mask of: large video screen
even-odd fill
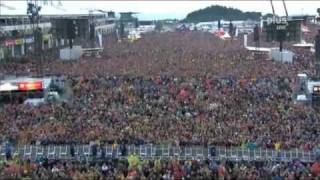
[[[320,95],[320,86],[314,86],[313,89],[313,94],[318,95]]]

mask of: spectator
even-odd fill
[[[30,144],[37,141],[43,144],[87,144],[94,141],[104,142],[113,145],[113,155],[118,147],[126,155],[125,144],[131,144],[139,145],[144,144],[195,145],[240,146],[253,149],[258,147],[265,148],[286,149],[297,148],[311,151],[319,146],[319,112],[309,106],[302,106],[293,102],[292,95],[295,88],[295,77],[297,73],[305,72],[312,76],[315,71],[312,53],[302,50],[294,50],[297,54],[297,60],[292,64],[285,64],[267,60],[262,56],[253,56],[243,47],[241,38],[232,42],[220,40],[209,33],[195,32],[180,33],[172,32],[161,34],[151,34],[131,44],[125,43],[114,44],[108,41],[105,45],[109,53],[101,59],[83,58],[78,61],[67,62],[53,61],[44,61],[42,65],[46,73],[63,75],[66,79],[66,91],[70,97],[68,102],[47,103],[37,107],[31,107],[13,102],[0,105],[0,138],[8,137],[19,144]],[[11,62],[0,65],[1,74],[34,75],[33,69],[38,65],[38,61],[30,61],[24,64]],[[168,172],[168,176],[174,176],[174,171]],[[123,176],[123,172],[119,172],[118,176]],[[255,169],[250,175],[255,176]]]

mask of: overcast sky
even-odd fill
[[[176,18],[180,19],[185,17],[190,12],[213,5],[221,5],[229,7],[237,8],[243,11],[255,11],[262,12],[263,14],[272,12],[271,6],[269,0],[233,1],[88,1],[84,0],[80,1],[71,1],[61,0],[62,8],[67,11],[60,10],[51,6],[49,1],[47,6],[44,4],[40,14],[81,14],[88,13],[88,9],[99,9],[108,11],[112,10],[116,12],[131,11],[141,13],[137,16],[141,19],[146,19],[150,20],[155,19],[172,18]],[[306,14],[316,14],[317,8],[320,8],[320,1],[315,0],[309,1],[302,0],[291,1],[287,0],[286,3],[289,15]],[[26,0],[0,0],[1,3],[15,8],[15,10],[10,10],[3,7],[0,3],[0,15],[9,14],[26,14]],[[283,16],[285,13],[283,6],[282,1],[278,0],[273,0],[276,13]],[[53,0],[52,2],[55,7],[59,4],[57,0]]]

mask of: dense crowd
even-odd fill
[[[222,41],[208,33],[194,32],[181,33],[173,32],[161,34],[150,34],[133,43],[114,43],[111,37],[105,42],[105,54],[102,59],[84,58],[78,61],[66,62],[53,61],[42,62],[42,66],[45,73],[65,75],[73,98],[68,102],[42,105],[38,107],[31,107],[21,104],[5,104],[0,107],[0,127],[1,137],[21,144],[38,142],[47,143],[87,143],[97,140],[101,142],[112,143],[116,141],[132,144],[143,144],[147,143],[184,145],[189,144],[233,146],[253,145],[254,147],[275,148],[291,148],[295,147],[307,150],[319,147],[319,113],[309,106],[304,106],[294,103],[292,94],[294,90],[295,79],[297,72],[305,72],[310,75],[314,74],[313,56],[309,51],[300,50],[293,64],[285,64],[268,60],[262,56],[254,56],[243,48],[242,39]],[[10,63],[0,64],[0,69],[3,74],[32,74],[36,66],[35,62],[23,63]]]
[[[141,160],[132,156],[125,160],[108,160],[84,162],[56,161],[50,161],[47,159],[40,159],[36,162],[26,161],[22,162],[12,161],[1,164],[0,169],[0,177],[7,179],[17,178],[22,179],[37,179],[41,180],[52,179],[72,179],[76,180],[83,179],[97,180],[108,179],[115,179],[119,180],[130,179],[159,179],[163,180],[200,179],[248,179],[252,180],[265,179],[280,180],[284,179],[289,180],[301,179],[308,180],[313,180],[320,177],[320,161],[313,163],[303,163],[298,160],[294,160],[291,162],[248,162],[242,161],[238,162],[207,160],[203,161],[195,160]]]

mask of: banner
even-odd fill
[[[16,39],[15,43],[16,45],[20,45],[24,43],[24,39],[20,38],[21,39]]]
[[[27,37],[17,39],[13,39],[5,40],[3,44],[5,45],[3,46],[9,47],[7,46],[17,45],[21,45],[25,43],[28,44],[34,43],[35,41],[34,42],[34,37],[32,36],[25,36]],[[47,35],[43,35],[43,41],[48,41],[51,37],[52,39],[52,34],[45,34]]]
[[[18,85],[18,89],[23,91],[36,90],[42,90],[43,88],[43,83],[40,81],[37,81],[33,82],[19,82]]]
[[[48,41],[52,35],[50,34],[45,34],[47,35],[43,35],[43,41]]]
[[[27,37],[26,36],[24,40],[26,44],[29,44],[34,42],[34,38],[31,36]]]
[[[10,46],[15,45],[16,41],[14,40],[6,40],[4,43],[5,46]]]

